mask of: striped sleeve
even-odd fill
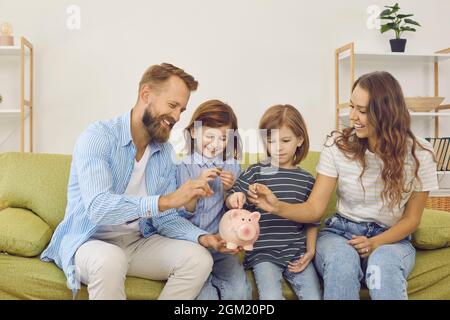
[[[178,189],[180,187],[190,179],[197,179],[198,177],[193,176],[192,167],[195,164],[187,164],[180,162],[176,167],[176,183]],[[179,214],[183,217],[188,218],[195,214],[203,211],[204,203],[204,198],[200,197],[202,198],[198,198],[195,211],[191,212],[184,207],[178,209]]]
[[[197,227],[179,214],[177,209],[170,209],[155,215],[154,214],[152,221],[159,234],[171,238],[182,240],[186,240],[197,243],[200,236],[208,233],[207,232]],[[174,192],[177,188],[177,169],[175,163],[170,163],[166,169],[170,172],[168,177],[170,182],[164,190],[161,190],[161,195],[166,195]]]
[[[312,183],[311,184],[310,188],[309,185],[306,192],[306,196],[305,203],[309,197],[311,193],[316,180],[312,175],[308,173],[309,174],[308,178],[308,182]],[[309,226],[314,227],[320,227],[321,224],[319,220],[318,222],[314,223],[310,223]]]
[[[241,175],[242,171],[241,167],[239,163],[236,163],[231,165],[229,170],[232,172],[236,179],[237,180],[240,175]]]
[[[181,187],[182,185],[190,179],[189,172],[186,167],[186,164],[179,162],[176,167],[176,184],[177,188]],[[178,213],[183,217],[187,218],[193,214],[194,213],[192,213],[188,211],[183,207],[178,209]]]
[[[437,177],[437,164],[434,159],[433,153],[426,150],[420,149],[420,147],[415,150],[420,150],[417,155],[420,165],[419,164],[418,176],[421,183],[416,183],[414,191],[431,191],[439,189]],[[433,150],[432,146],[426,141],[422,142],[421,140],[421,144],[426,148],[431,151]]]
[[[110,153],[110,140],[109,133],[93,126],[91,126],[81,135],[76,144],[73,155],[73,160],[77,173],[79,186],[82,200],[88,216],[92,222],[98,225],[119,225],[140,217],[147,218],[151,216],[151,212],[157,212],[159,196],[138,197],[130,195],[116,194],[112,192],[113,186],[113,174],[109,165]]]
[[[336,147],[335,145],[329,146],[328,142],[323,148],[322,153],[321,151],[319,162],[316,168],[317,173],[331,177],[338,177],[338,173],[337,166],[334,155],[333,153]]]
[[[240,192],[244,192],[242,193],[247,194],[250,185],[256,182],[256,177],[257,169],[256,165],[251,165],[253,166],[248,167],[244,172],[240,174],[232,188],[231,188],[227,194],[227,196],[233,193]]]

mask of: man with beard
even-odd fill
[[[40,257],[44,261],[54,261],[64,272],[75,297],[81,282],[88,286],[89,299],[125,299],[125,279],[127,275],[142,278],[168,281],[158,299],[195,299],[212,269],[212,258],[206,248],[213,248],[219,251],[225,251],[223,241],[217,235],[209,235],[178,215],[177,209],[194,199],[211,195],[211,190],[206,180],[191,180],[176,190],[175,154],[172,146],[167,141],[174,124],[179,121],[181,113],[185,110],[191,92],[196,90],[198,83],[191,75],[170,64],[153,65],[145,72],[140,82],[138,99],[132,110],[117,118],[92,124],[82,133],[75,145],[68,187],[68,201],[64,219],[56,229],[49,245]]]

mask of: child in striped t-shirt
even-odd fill
[[[254,246],[253,251],[246,252],[244,263],[245,268],[253,270],[260,300],[275,299],[279,300],[283,299],[281,281],[283,277],[288,281],[299,299],[321,299],[321,290],[318,277],[312,261],[315,254],[315,247],[318,230],[316,225],[299,223],[274,215],[269,212],[261,212],[260,227],[260,235]],[[242,208],[246,201],[246,196],[250,185],[257,183],[265,185],[276,194],[278,198],[289,203],[301,203],[306,201],[312,189],[315,180],[312,175],[297,166],[307,155],[309,147],[309,140],[304,120],[297,109],[289,105],[277,105],[268,109],[261,119],[259,127],[262,133],[267,133],[266,147],[269,158],[263,162],[252,165],[242,173],[230,191],[226,201],[227,208]],[[245,209],[261,211],[261,209],[247,204]]]

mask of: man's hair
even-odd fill
[[[159,88],[172,76],[176,76],[183,80],[187,87],[191,91],[195,91],[198,86],[198,82],[190,75],[183,70],[171,64],[167,63],[161,63],[163,64],[150,66],[145,72],[142,77],[139,83],[139,93],[141,90],[143,85],[149,85],[154,88]]]

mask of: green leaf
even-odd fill
[[[403,33],[403,31],[408,31],[415,32],[416,30],[417,29],[413,28],[407,26],[403,26],[405,27],[401,27],[400,29]]]
[[[384,33],[390,30],[393,30],[393,28],[387,24],[383,25],[382,24],[380,31],[382,33]]]
[[[415,14],[400,14],[396,16],[398,17],[397,18],[403,19],[409,17],[413,16]]]
[[[393,21],[394,20],[396,19],[393,17],[385,16],[387,17],[380,17],[380,19],[389,20]]]
[[[380,17],[387,16],[389,16],[391,11],[390,9],[386,9],[384,10],[380,13]]]
[[[393,6],[385,6],[386,8],[395,9],[400,9],[398,5],[398,3],[397,3]]]
[[[405,23],[412,24],[412,25],[421,26],[419,23],[411,19],[405,19],[405,21],[404,19]]]
[[[387,23],[387,25],[391,28],[395,30],[396,29],[398,29],[399,25],[397,23],[391,22],[392,23]]]
[[[399,11],[400,10],[400,6],[399,8],[398,3],[397,3],[393,6],[385,6],[385,7],[390,9],[391,10],[390,14],[393,14]]]

